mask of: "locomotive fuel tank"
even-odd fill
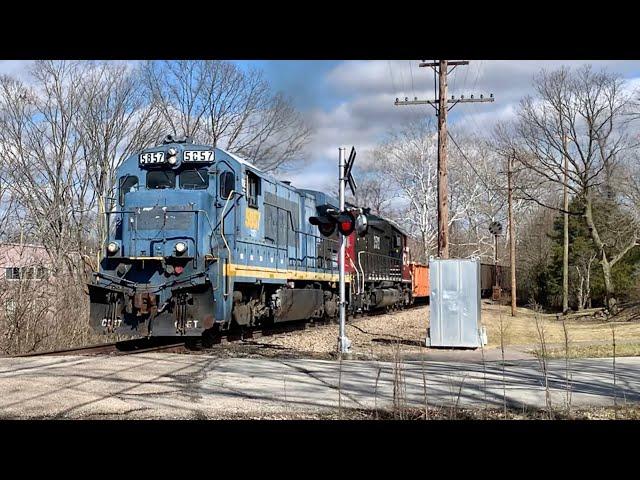
[[[372,307],[377,308],[382,308],[396,304],[400,301],[401,296],[401,292],[397,289],[391,288],[386,288],[384,289],[374,289],[371,295],[372,303]]]

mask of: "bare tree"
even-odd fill
[[[75,231],[91,213],[87,200],[91,195],[86,169],[82,167],[83,161],[80,132],[76,128],[76,120],[81,104],[81,86],[82,76],[77,62],[39,61],[32,68],[33,86],[28,86],[20,81],[5,77],[0,78],[0,141],[5,149],[5,157],[13,198],[21,206],[33,229],[54,260],[55,268],[61,269],[70,251],[77,250]]]
[[[7,241],[7,231],[9,227],[12,214],[12,210],[13,204],[9,184],[10,180],[7,171],[7,166],[3,161],[0,165],[0,241]]]
[[[588,66],[575,71],[564,68],[551,72],[544,71],[534,79],[536,96],[523,99],[517,111],[518,119],[516,127],[519,145],[519,161],[538,175],[540,183],[557,187],[564,184],[564,160],[568,161],[567,188],[584,204],[583,215],[594,243],[600,254],[600,263],[604,278],[607,308],[614,311],[616,302],[611,274],[612,267],[626,255],[629,250],[638,244],[639,232],[637,225],[625,225],[626,231],[614,244],[608,243],[594,220],[594,198],[599,190],[611,190],[611,178],[623,155],[635,147],[627,133],[625,113],[629,102],[629,94],[624,91],[622,81],[617,77],[604,71],[596,73]]]
[[[397,203],[405,208],[397,219],[420,239],[422,258],[427,259],[434,248],[437,235],[437,139],[434,126],[428,118],[406,124],[391,132],[388,137],[374,152],[374,158],[379,170],[384,172],[384,186],[387,197],[396,194],[400,199]],[[499,160],[486,143],[476,138],[460,136],[452,139],[449,167],[449,193],[450,210],[449,225],[452,230],[451,240],[456,256],[486,256],[493,248],[493,243],[488,231],[491,221],[506,218],[506,188],[500,182]]]
[[[374,153],[374,158],[379,169],[385,171],[389,180],[387,190],[396,189],[402,196],[405,203],[405,213],[400,220],[412,232],[416,232],[421,243],[421,249],[424,257],[428,258],[437,236],[437,226],[435,217],[437,210],[436,196],[437,188],[437,175],[435,163],[437,156],[437,141],[432,123],[429,119],[412,122],[390,132],[387,139],[377,147]]]
[[[125,159],[142,149],[153,145],[166,128],[158,109],[146,103],[139,71],[123,63],[105,62],[96,62],[85,65],[84,80],[81,85],[82,103],[77,120],[77,128],[81,135],[84,163],[83,167],[87,173],[89,184],[93,193],[92,202],[97,200],[97,244],[99,253],[106,237],[106,228],[104,214],[109,208],[110,200],[114,198],[116,184],[115,171]],[[92,223],[86,226],[90,229],[80,233],[85,237],[90,237],[95,230]]]
[[[89,265],[96,267],[89,252],[94,251],[105,236],[104,217],[106,199],[113,196],[115,184],[115,169],[127,157],[156,140],[162,128],[160,115],[153,107],[146,104],[140,79],[135,68],[122,63],[104,62],[41,61],[35,63],[31,72],[33,80],[29,85],[9,77],[0,79],[0,140],[7,149],[7,177],[11,186],[12,196],[24,211],[21,228],[34,236],[44,245],[60,267],[59,260],[84,259]]]
[[[389,178],[385,171],[381,170],[374,164],[357,170],[354,175],[357,180],[357,187],[355,195],[351,194],[350,190],[347,191],[347,201],[361,207],[369,208],[372,214],[385,216],[391,218],[398,215],[393,209],[392,204],[393,200],[397,197],[397,193],[389,186]]]
[[[144,68],[148,94],[175,133],[185,135],[241,155],[268,172],[284,166],[300,158],[311,133],[310,129],[288,99],[279,93],[274,93],[259,70],[245,72],[232,63],[224,61],[212,61],[185,60],[181,61],[148,61]]]

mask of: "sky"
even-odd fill
[[[432,68],[418,68],[419,60],[370,60],[362,61],[245,60],[236,62],[242,68],[248,70],[255,68],[262,70],[274,89],[288,96],[314,130],[314,134],[305,152],[306,162],[286,173],[284,180],[289,180],[298,187],[326,190],[336,184],[338,148],[355,146],[358,153],[355,167],[365,168],[371,157],[371,150],[393,128],[410,119],[428,115],[434,118],[434,109],[430,106],[393,106],[396,98],[434,99],[434,78]],[[532,78],[542,69],[556,69],[563,65],[574,67],[588,64],[617,73],[634,85],[640,86],[640,61],[589,61],[471,60],[469,65],[456,67],[449,77],[449,95],[464,97],[494,94],[495,101],[491,103],[460,104],[451,110],[449,120],[452,130],[465,130],[485,137],[497,121],[509,119],[521,98],[532,92]],[[0,61],[0,74],[25,75],[29,61]]]
[[[419,68],[420,60],[366,61],[295,61],[245,62],[264,70],[273,87],[286,93],[314,127],[315,133],[308,148],[309,163],[303,168],[291,173],[289,180],[299,187],[325,189],[336,184],[338,146],[355,147],[358,153],[356,166],[365,167],[370,160],[372,149],[391,129],[412,118],[428,115],[435,119],[433,106],[394,106],[395,98],[434,99],[434,77],[432,68]],[[459,104],[450,111],[449,121],[452,130],[463,130],[483,136],[488,136],[496,122],[511,118],[521,97],[532,93],[532,78],[542,69],[556,69],[563,65],[575,67],[590,63],[596,69],[605,68],[640,86],[640,61],[565,61],[471,60],[469,65],[456,67],[449,77],[449,95],[469,97],[494,94],[495,101],[491,103]]]

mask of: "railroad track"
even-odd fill
[[[205,352],[210,349],[216,349],[235,342],[252,341],[264,337],[271,337],[322,326],[333,324],[338,324],[336,320],[316,320],[310,322],[304,320],[261,327],[246,328],[221,332],[207,339],[195,338],[181,339],[177,337],[158,337],[142,338],[118,342],[105,343],[73,348],[19,355],[16,357],[55,356],[78,355],[87,356],[110,355],[127,355],[151,352],[180,353],[190,353]],[[392,313],[394,312],[382,309],[355,316],[349,316],[348,323],[353,324],[362,318]],[[406,308],[415,308],[423,305],[415,304]]]
[[[166,339],[165,338],[146,338],[92,345],[80,347],[19,355],[16,357],[56,356],[79,355],[87,356],[106,355],[126,355],[143,353],[160,351],[174,353],[184,353],[187,349],[186,342],[172,337]]]

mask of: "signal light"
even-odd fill
[[[334,234],[336,227],[340,234],[347,236],[351,235],[355,230],[360,237],[366,235],[368,228],[368,220],[366,215],[362,213],[357,213],[361,210],[357,209],[354,211],[346,210],[338,214],[334,211],[327,212],[324,216],[309,217],[309,222],[313,225],[317,226],[320,232],[323,236],[328,237]]]
[[[354,231],[355,227],[355,220],[354,215],[347,211],[342,211],[337,219],[337,223],[339,232],[343,235],[348,236]]]
[[[309,222],[313,225],[317,226],[322,236],[329,237],[334,233],[336,225],[336,221],[333,217],[327,216],[322,216],[320,217],[310,217]]]

